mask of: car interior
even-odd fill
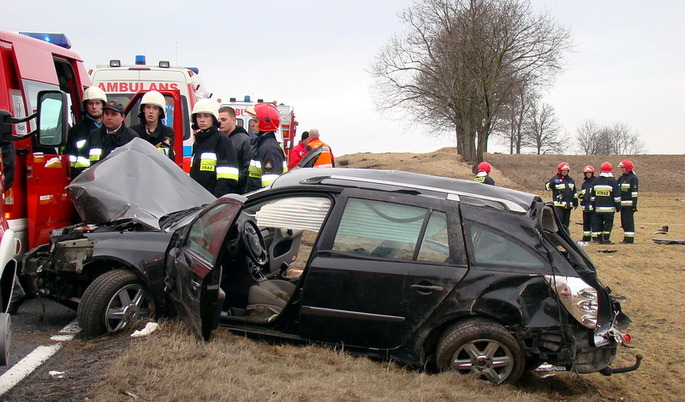
[[[221,258],[222,272],[221,290],[225,296],[220,319],[224,321],[248,321],[258,323],[269,323],[278,316],[294,294],[318,234],[332,204],[330,199],[322,197],[289,197],[274,199],[244,208],[236,222],[235,226],[226,237]]]

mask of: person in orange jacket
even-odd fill
[[[306,147],[309,152],[321,148],[321,153],[314,164],[314,167],[321,167],[328,168],[335,167],[335,163],[333,154],[331,149],[329,145],[320,140],[320,135],[318,129],[309,129],[309,141]]]

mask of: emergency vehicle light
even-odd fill
[[[71,48],[71,44],[69,40],[65,34],[45,33],[18,32],[19,34],[41,40],[46,42],[51,43],[64,48],[69,49]]]
[[[113,59],[112,61],[111,59],[109,63],[110,67],[120,67],[121,65],[121,64],[120,60],[116,60]]]
[[[170,66],[170,62],[168,61],[159,61],[159,64],[158,64],[160,68],[169,68]]]
[[[251,101],[251,97],[249,95],[245,95],[244,98],[244,102],[249,102]]]
[[[191,71],[195,74],[199,74],[199,69],[196,67],[186,67],[187,69]]]
[[[146,63],[146,59],[144,55],[136,55],[135,58],[135,64],[138,65],[145,65]]]

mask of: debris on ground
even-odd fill
[[[685,239],[668,239],[656,238],[652,238],[652,241],[658,244],[671,245],[685,245]]]
[[[669,229],[669,226],[663,226],[662,228],[652,233],[655,234],[664,234],[668,233]]]
[[[65,373],[61,371],[51,370],[48,374],[53,378],[57,379],[61,379],[65,377],[64,376]]]
[[[149,335],[157,329],[158,325],[156,322],[148,322],[145,327],[141,330],[137,330],[132,333],[131,336],[132,338],[147,336]]]

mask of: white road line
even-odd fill
[[[3,374],[0,378],[0,395],[5,393],[40,366],[61,349],[62,343],[57,343],[50,345],[43,345],[39,346]],[[60,330],[58,335],[53,335],[50,340],[60,342],[70,340],[80,331],[76,319]]]

